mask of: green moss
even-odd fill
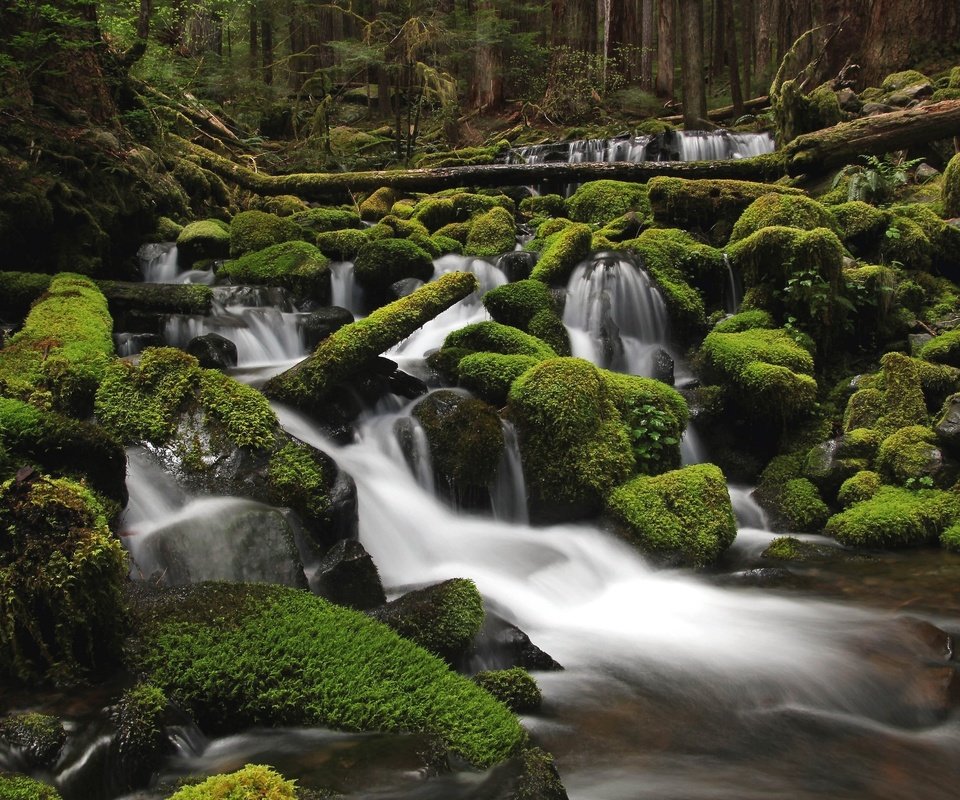
[[[441,237],[449,238],[458,242],[462,245],[466,244],[472,224],[468,222],[456,222],[443,226],[434,233],[434,238]]]
[[[903,485],[910,480],[933,476],[940,464],[939,451],[935,443],[935,434],[928,426],[914,425],[899,429],[890,434],[881,444],[877,456],[877,469],[888,483]]]
[[[805,555],[804,549],[802,541],[790,536],[779,536],[770,542],[767,548],[763,551],[762,556],[764,558],[787,561],[796,561],[803,560]]]
[[[121,764],[141,779],[146,779],[152,771],[158,767],[161,755],[167,740],[164,729],[168,714],[168,700],[163,691],[148,683],[141,683],[124,691],[111,716],[117,729],[116,747]]]
[[[495,288],[484,295],[483,303],[495,321],[518,328],[548,342],[559,355],[570,355],[569,337],[560,317],[556,301],[550,289],[542,282],[528,279],[519,281]]]
[[[365,244],[374,240],[384,239],[392,236],[392,232],[389,228],[376,230],[377,226],[361,230],[349,229],[319,233],[316,237],[316,245],[322,253],[332,259],[339,260],[353,260]]]
[[[108,312],[106,300],[90,279],[62,272],[53,279],[46,294],[33,307],[20,330],[0,353],[0,394],[40,402],[39,395],[49,397],[55,408],[66,413],[81,416],[89,413],[93,394],[113,353],[112,320]]]
[[[271,285],[285,287],[297,296],[310,298],[324,304],[329,301],[330,293],[329,260],[315,246],[303,241],[289,241],[269,246],[262,250],[245,254],[236,260],[225,262],[217,272],[218,277],[225,277],[237,284]]]
[[[308,207],[306,203],[297,196],[289,195],[278,195],[265,198],[258,204],[258,209],[270,213],[283,217],[290,216],[306,211]]]
[[[864,249],[877,241],[889,224],[890,218],[890,213],[862,201],[857,200],[833,205],[830,210],[836,222],[841,239],[845,245],[853,245]]]
[[[330,502],[328,490],[331,479],[326,473],[327,465],[317,457],[317,450],[296,442],[289,442],[273,454],[270,461],[267,478],[268,494],[271,504],[292,508],[309,521],[326,521],[330,512]]]
[[[454,191],[448,195],[454,204],[454,208],[458,219],[474,216],[488,211],[497,206],[504,208],[512,214],[515,212],[515,203],[511,198],[505,195],[493,192],[485,194],[459,191]]]
[[[821,498],[816,486],[810,481],[805,478],[796,478],[786,482],[779,494],[777,506],[779,513],[786,521],[791,530],[802,532],[815,532],[822,529],[830,513],[828,508]]]
[[[392,189],[388,187],[383,187],[378,189],[371,194],[360,204],[359,209],[361,219],[368,221],[378,221],[389,214],[392,207],[398,199],[396,192]]]
[[[597,180],[582,184],[566,202],[570,219],[577,222],[604,224],[631,211],[635,212],[642,218],[649,216],[651,210],[646,185],[612,180]]]
[[[930,362],[960,367],[960,329],[955,329],[944,333],[928,341],[920,350],[919,357]]]
[[[433,275],[434,269],[430,255],[411,241],[403,239],[385,239],[365,243],[357,255],[355,266],[355,278],[362,287],[373,295],[376,301],[386,296],[391,285],[397,281],[407,278],[415,278],[427,282]]]
[[[494,408],[483,401],[447,390],[439,390],[430,394],[414,407],[413,416],[422,424],[430,448],[431,464],[438,478],[456,494],[460,495],[489,486],[495,478],[504,447],[503,431],[501,421]]]
[[[945,529],[940,536],[940,542],[942,547],[947,550],[953,552],[960,553],[960,523],[954,523]]]
[[[697,228],[705,230],[717,229],[716,241],[723,241],[742,212],[756,199],[772,192],[794,195],[803,195],[799,190],[767,184],[733,180],[689,180],[680,178],[656,177],[648,181],[649,199],[655,221],[665,226],[689,229]]]
[[[356,211],[337,208],[311,208],[293,214],[291,218],[298,226],[302,232],[316,234],[347,229],[355,229],[360,227],[360,217]]]
[[[930,254],[932,267],[947,274],[954,274],[960,266],[960,229],[946,223],[929,205],[922,203],[911,203],[894,206],[890,211],[895,215],[894,224],[899,220],[905,218],[917,224],[930,244]],[[913,254],[915,264],[918,255]],[[903,262],[909,266],[910,261]],[[920,246],[924,245],[921,239]]]
[[[0,773],[0,799],[5,800],[61,800],[61,796],[54,787],[25,776]]]
[[[231,257],[236,258],[251,252],[259,251],[276,244],[301,238],[301,229],[292,219],[260,211],[246,211],[235,215],[230,224],[230,241],[229,252]]]
[[[176,240],[178,252],[178,259],[183,266],[188,267],[199,260],[226,258],[230,253],[230,229],[226,224],[218,220],[210,219],[191,223],[185,226],[181,231]]]
[[[922,362],[900,353],[891,352],[884,355],[881,360],[882,371],[884,382],[885,412],[877,421],[874,427],[883,434],[888,434],[897,429],[915,425],[928,425],[928,416],[923,391],[921,372]]]
[[[551,285],[565,285],[575,266],[589,254],[591,244],[592,232],[589,226],[584,224],[570,224],[554,235],[545,245],[531,274],[531,278]]]
[[[863,458],[871,461],[875,458],[883,437],[877,431],[867,428],[854,428],[844,434],[840,440],[837,455],[842,458]]]
[[[0,741],[15,749],[24,756],[31,767],[51,767],[59,755],[66,740],[66,732],[60,720],[53,716],[34,712],[11,715],[0,720]],[[4,797],[1,789],[0,797]]]
[[[415,219],[403,219],[392,215],[388,215],[380,220],[378,224],[389,227],[397,238],[408,238],[416,234],[420,234],[424,237],[429,237],[429,232],[423,224]]]
[[[673,563],[699,567],[714,563],[736,537],[736,524],[722,471],[713,464],[699,464],[653,477],[639,477],[613,490],[607,498],[606,508],[622,533],[645,552]]]
[[[11,318],[21,319],[25,317],[34,301],[47,291],[53,279],[52,275],[36,273],[10,271],[0,273],[0,312]]]
[[[485,321],[472,324],[448,334],[443,344],[443,348],[463,348],[479,352],[488,352],[509,355],[518,355],[531,356],[541,360],[551,358],[557,355],[550,346],[541,340],[516,328],[496,322]]]
[[[704,341],[700,351],[705,366],[715,379],[729,390],[743,408],[770,420],[786,420],[810,413],[816,400],[817,384],[811,376],[813,369],[813,360],[808,351],[801,347],[782,329],[751,329],[737,333],[710,333]]]
[[[893,547],[923,544],[935,540],[955,520],[960,508],[956,494],[937,490],[922,490],[916,491],[883,485],[872,497],[856,504],[829,519],[826,528],[826,534],[835,537],[841,544],[859,547]]]
[[[960,154],[956,154],[950,160],[944,172],[942,188],[942,200],[946,217],[960,217]]]
[[[418,202],[412,209],[412,217],[424,225],[429,232],[434,232],[446,225],[455,221],[457,212],[452,199],[448,198],[437,198],[429,197]]]
[[[334,385],[355,374],[371,361],[447,308],[478,289],[477,277],[469,273],[454,272],[445,274],[409,295],[375,311],[365,318],[343,327],[321,341],[313,354],[289,370],[269,381],[263,389],[269,397],[304,408],[314,408]]]
[[[862,470],[844,481],[839,490],[837,499],[840,505],[845,508],[849,507],[855,504],[872,498],[880,489],[882,482],[879,474],[869,470]]]
[[[137,624],[139,644],[132,652],[132,667],[142,671],[210,732],[236,730],[257,725],[321,725],[350,730],[416,731],[438,736],[447,746],[472,763],[484,766],[500,761],[520,745],[526,736],[511,713],[471,682],[451,671],[446,664],[367,616],[299,591],[279,586],[210,584],[162,594],[142,609]]]
[[[933,245],[921,226],[909,218],[901,215],[895,215],[886,232],[880,246],[880,256],[887,263],[896,263],[908,269],[926,271],[930,269],[933,263],[934,253]]]
[[[158,218],[154,234],[154,240],[160,242],[169,242],[176,241],[183,229],[183,226],[166,216],[162,216]]]
[[[598,508],[602,497],[614,486],[626,479],[634,469],[635,461],[627,431],[602,373],[587,361],[571,358],[547,359],[533,367],[514,381],[509,392],[508,415],[516,425],[528,488],[538,501],[553,505],[571,504],[586,509]]]
[[[809,230],[818,228],[835,229],[836,223],[830,211],[818,202],[802,195],[787,195],[773,193],[760,196],[746,208],[735,224],[730,239],[731,244],[741,240],[765,227],[779,226]]]
[[[268,766],[254,765],[246,765],[243,769],[227,774],[213,776],[196,785],[183,787],[168,798],[168,800],[296,800],[295,781],[287,781],[278,773]]]
[[[265,398],[257,391],[216,370],[200,369],[196,358],[174,348],[149,348],[143,352],[138,366],[119,361],[110,366],[97,393],[95,409],[99,422],[125,443],[148,442],[157,445],[165,443],[174,433],[180,414],[194,406],[201,408],[209,421],[218,423],[231,442],[240,447],[266,448],[273,444],[277,425],[275,416]]]
[[[6,588],[0,597],[0,676],[30,683],[71,683],[93,672],[115,668],[125,627],[126,616],[121,597],[121,587],[126,578],[126,562],[120,542],[110,535],[102,506],[86,488],[67,479],[53,479],[42,476],[27,482],[8,481],[0,487],[0,584]]]
[[[929,78],[919,71],[913,70],[905,70],[887,75],[882,81],[881,88],[884,92],[891,92],[899,90],[918,83],[930,83]]]
[[[850,398],[844,413],[844,429],[848,431],[859,428],[872,428],[876,426],[886,410],[886,397],[883,391],[872,387],[857,390]]]
[[[524,355],[509,355],[487,352],[479,352],[462,355],[456,368],[460,385],[470,390],[483,400],[498,407],[505,404],[510,387],[515,379],[542,360],[536,356]]]
[[[468,235],[464,252],[468,255],[484,257],[494,257],[513,250],[516,244],[515,222],[511,213],[502,207],[496,206],[476,218],[471,227]]]
[[[534,216],[539,215],[543,215],[551,217],[568,217],[566,203],[563,197],[557,194],[548,194],[546,195],[536,195],[524,198],[520,203],[519,210],[523,213]]]
[[[433,234],[432,241],[434,245],[441,255],[452,253],[459,255],[463,253],[463,244],[457,240],[443,235]]]
[[[776,328],[775,322],[769,312],[759,309],[754,309],[738,313],[722,320],[713,327],[713,333],[735,333],[758,328],[765,329]]]
[[[413,216],[416,203],[413,199],[408,198],[404,198],[394,203],[390,210],[390,214],[401,219],[409,219]]]
[[[534,680],[524,668],[516,667],[515,668],[480,672],[473,679],[475,683],[505,705],[512,711],[519,714],[534,712],[539,709],[542,702],[542,693]]]

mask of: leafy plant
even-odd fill
[[[898,188],[908,183],[910,172],[924,159],[920,158],[907,161],[893,159],[887,156],[881,158],[873,155],[861,155],[862,165],[849,165],[839,172],[833,183],[834,188],[845,178],[849,178],[848,189],[848,200],[858,200],[875,204],[883,204],[892,200]]]
[[[673,419],[668,413],[649,403],[631,405],[628,417],[628,425],[633,452],[641,472],[652,473],[661,461],[666,448],[676,445],[680,441],[675,435]]]
[[[910,477],[905,482],[905,488],[913,490],[926,489],[932,489],[934,486],[934,481],[932,477],[928,475],[917,477]]]

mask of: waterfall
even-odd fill
[[[656,351],[663,348],[667,337],[667,310],[662,297],[646,272],[639,268],[625,254],[601,251],[576,267],[569,280],[563,321],[569,330],[573,354],[604,367],[633,374],[653,375],[653,358]]]
[[[331,305],[349,309],[355,316],[363,316],[365,309],[363,290],[355,280],[354,271],[354,263],[349,261],[335,262],[330,263],[331,281]]]
[[[727,281],[723,291],[724,306],[725,310],[728,314],[735,314],[739,309],[743,296],[742,283],[733,268],[732,263],[727,253],[723,253],[723,258],[727,271]]]
[[[523,473],[519,444],[515,428],[511,423],[503,420],[504,449],[497,471],[496,481],[491,490],[491,498],[494,519],[523,524],[529,523],[526,485]]]
[[[137,253],[144,281],[151,283],[172,283],[176,281],[179,271],[176,245],[171,243],[150,243],[142,246]]]

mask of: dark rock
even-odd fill
[[[536,261],[536,255],[530,252],[522,251],[513,251],[502,255],[496,264],[504,273],[509,281],[513,282],[529,278],[531,272]]]
[[[320,341],[344,326],[354,321],[354,316],[349,310],[336,306],[332,306],[319,309],[300,319],[300,327],[306,348],[310,350],[314,349]]]
[[[390,285],[390,296],[395,299],[408,296],[424,285],[424,281],[414,278],[405,278]]]
[[[803,475],[815,485],[825,500],[832,502],[836,497],[842,483],[865,467],[861,459],[840,457],[841,438],[826,441],[810,449],[806,457],[803,468]]]
[[[310,581],[311,591],[335,603],[361,610],[367,610],[386,603],[386,598],[378,571],[371,557],[356,539],[343,539],[335,544],[321,561]]]
[[[535,645],[524,631],[492,612],[487,612],[483,626],[476,637],[470,650],[458,665],[459,670],[470,673],[492,670],[499,670],[521,667],[528,670],[545,671],[560,671],[564,668],[548,654]]]
[[[421,396],[427,393],[428,387],[425,382],[418,378],[400,370],[398,370],[390,376],[390,388],[393,393],[411,400]]]
[[[960,396],[955,395],[948,400],[944,408],[944,412],[934,427],[938,440],[947,450],[956,455],[960,455]]]
[[[159,334],[153,333],[144,333],[122,332],[114,334],[115,347],[118,356],[123,357],[133,356],[138,354],[148,347],[158,347],[163,346],[163,338]]]
[[[209,333],[195,337],[189,341],[186,351],[197,358],[201,367],[224,370],[237,365],[238,361],[237,347],[232,341],[216,333]]]
[[[864,116],[870,116],[887,113],[896,109],[893,106],[877,102],[868,102],[863,105],[860,113]]]
[[[652,377],[671,386],[675,384],[674,371],[674,360],[666,350],[659,349],[654,353],[653,360],[653,372]]]
[[[0,741],[13,748],[24,761],[26,769],[49,769],[56,761],[66,740],[66,733],[62,724],[56,717],[38,713],[22,713],[0,719]]]
[[[934,338],[930,333],[920,333],[918,334],[909,334],[908,339],[911,356],[918,357],[919,352],[925,344]]]
[[[924,183],[940,175],[941,172],[925,162],[918,165],[914,171],[914,181],[917,183]]]
[[[859,114],[863,105],[855,91],[849,87],[845,87],[836,92],[837,98],[841,109],[845,112]]]

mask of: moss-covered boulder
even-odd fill
[[[289,241],[273,245],[261,250],[248,253],[235,260],[227,261],[217,270],[218,277],[224,277],[236,284],[270,285],[285,287],[298,297],[312,299],[324,305],[329,304],[331,288],[329,261],[315,246],[303,241]]]
[[[359,214],[353,210],[338,208],[311,208],[293,214],[291,218],[298,226],[304,234],[316,234],[347,229],[359,229],[361,225]]]
[[[504,447],[502,423],[494,408],[482,400],[449,390],[439,390],[430,394],[414,407],[412,415],[422,426],[429,445],[431,465],[439,487],[443,490],[444,495],[461,507],[483,507],[489,501],[489,488],[495,478]]]
[[[882,481],[879,474],[871,470],[862,470],[849,478],[842,484],[838,492],[837,499],[841,507],[847,508],[855,504],[873,497],[881,487]]]
[[[504,285],[488,291],[483,298],[484,305],[495,321],[518,328],[545,341],[560,355],[570,355],[569,336],[563,324],[558,303],[550,289],[543,282],[527,279]]]
[[[132,789],[146,784],[159,766],[168,744],[165,727],[176,719],[165,694],[159,688],[148,683],[140,683],[124,691],[111,712],[111,717],[117,731],[111,746],[112,785]]]
[[[263,390],[268,397],[307,410],[322,411],[324,398],[339,383],[362,372],[382,353],[408,336],[415,330],[447,308],[476,291],[479,285],[475,276],[470,273],[453,272],[445,274],[409,295],[375,311],[365,318],[343,327],[321,341],[312,354],[292,368],[267,382]]]
[[[520,212],[533,218],[538,218],[540,222],[546,217],[568,217],[565,198],[558,194],[546,194],[544,195],[535,195],[524,198],[518,206]]]
[[[591,248],[592,232],[587,224],[569,224],[547,239],[530,277],[551,285],[565,285],[576,265],[588,256]]]
[[[54,787],[23,775],[0,773],[0,797],[4,800],[62,800],[61,795]]]
[[[830,518],[824,531],[846,546],[873,548],[900,547],[935,542],[947,527],[954,523],[960,510],[960,503],[955,493],[931,489],[914,490],[882,485],[873,496],[855,504]]]
[[[287,781],[277,772],[269,766],[248,764],[240,770],[230,773],[212,776],[197,784],[183,787],[170,796],[167,800],[294,800],[298,797],[294,781]]]
[[[444,662],[370,618],[298,590],[266,585],[205,584],[186,591],[163,592],[141,598],[135,612],[137,639],[130,651],[129,667],[142,672],[210,732],[224,732],[259,725],[323,725],[346,730],[416,731],[437,736],[452,750],[475,765],[486,766],[504,759],[527,738],[513,715],[480,688],[450,670]]]
[[[517,714],[536,712],[542,703],[542,694],[534,679],[525,669],[518,667],[508,669],[479,672],[472,680],[479,686],[487,691]]]
[[[699,464],[651,477],[638,477],[612,490],[606,500],[606,511],[619,533],[646,553],[668,563],[699,567],[714,563],[736,537],[736,524],[724,476],[721,470],[713,464]]]
[[[883,477],[886,483],[898,485],[911,485],[935,484],[940,488],[949,488],[959,475],[955,465],[945,462],[944,454],[936,444],[936,435],[931,428],[921,425],[915,425],[898,429],[885,438],[879,448],[876,461],[876,469]]]
[[[532,509],[538,516],[588,514],[599,510],[602,499],[612,487],[624,481],[635,470],[635,460],[628,433],[601,372],[588,362],[570,357],[544,360],[513,381],[509,394],[507,411],[516,426]]]
[[[743,212],[734,226],[730,239],[731,243],[741,240],[765,227],[780,226],[809,230],[820,228],[835,229],[836,223],[831,212],[817,201],[802,195],[786,195],[778,193],[770,193],[757,198]]]
[[[942,198],[945,214],[949,217],[960,217],[960,154],[956,154],[951,159],[945,169],[942,186]]]
[[[405,239],[384,239],[365,243],[361,248],[356,258],[354,274],[357,281],[363,288],[369,301],[374,305],[381,305],[389,299],[391,285],[400,280],[411,278],[422,281],[428,281],[435,274],[431,255],[412,241]]]
[[[181,230],[176,239],[178,254],[178,261],[182,267],[188,268],[198,261],[210,259],[221,259],[230,256],[230,229],[228,225],[220,220],[208,219],[190,223]]]
[[[698,229],[710,233],[712,242],[719,244],[726,240],[734,224],[746,208],[756,199],[772,192],[793,195],[803,195],[800,190],[755,182],[719,179],[688,180],[682,178],[656,177],[648,181],[649,199],[654,219],[659,225],[688,229]]]
[[[566,202],[569,218],[576,222],[604,224],[629,212],[634,212],[642,219],[650,215],[650,203],[648,198],[647,185],[613,180],[597,180],[582,184]]]
[[[233,217],[230,224],[230,232],[229,253],[231,257],[237,258],[248,253],[259,251],[276,244],[301,238],[300,227],[289,217],[282,217],[266,212],[253,210],[242,212]]]
[[[66,731],[61,721],[55,716],[34,712],[16,714],[0,719],[0,742],[16,750],[25,760],[29,769],[49,769],[56,761],[66,741]]]
[[[21,329],[0,352],[0,394],[25,400],[40,406],[51,406],[59,411],[77,416],[89,415],[93,395],[113,352],[112,323],[105,298],[89,278],[63,272],[54,278],[42,299],[33,306]]]
[[[362,201],[359,207],[360,218],[366,221],[377,221],[388,215],[395,202],[399,199],[396,191],[388,187],[382,187],[375,191]]]
[[[126,615],[120,591],[126,577],[126,561],[119,541],[111,536],[102,506],[86,488],[69,480],[32,475],[20,480],[9,480],[0,487],[0,584],[6,588],[0,597],[0,676],[28,683],[68,683],[115,668],[126,625]]]
[[[459,358],[455,370],[460,385],[468,389],[481,399],[497,407],[505,405],[510,387],[514,380],[543,359],[535,356],[506,354],[487,352],[467,353]]]
[[[316,235],[315,243],[324,255],[339,261],[354,260],[362,247],[368,242],[393,237],[393,231],[387,226],[376,225],[361,230],[350,229],[322,232]]]
[[[710,383],[720,383],[745,414],[768,421],[785,421],[811,413],[816,399],[817,385],[813,376],[813,360],[809,352],[798,345],[786,331],[781,329],[752,329],[736,333],[710,333],[703,342],[700,353]]]
[[[448,197],[429,197],[421,200],[411,207],[411,217],[425,226],[432,234],[444,226],[457,221],[457,209],[452,199]]]
[[[466,326],[451,333],[446,337],[442,349],[461,349],[471,351],[530,356],[542,359],[554,357],[558,354],[546,343],[540,339],[511,326],[491,321],[486,321]]]
[[[829,508],[823,500],[816,486],[807,478],[795,478],[787,481],[777,495],[775,512],[789,530],[800,532],[818,532],[822,529],[830,514]]]
[[[468,234],[464,251],[468,255],[484,257],[494,257],[513,250],[516,244],[515,222],[511,213],[502,207],[496,206],[479,216],[473,221]]]
[[[769,312],[762,309],[750,309],[727,317],[715,324],[712,331],[716,333],[736,333],[757,328],[764,329],[777,328],[776,324]]]
[[[929,341],[919,351],[919,358],[935,363],[944,364],[960,368],[960,328],[940,334]]]
[[[831,206],[830,211],[835,221],[841,241],[857,255],[872,252],[890,222],[890,213],[860,200],[855,200]]]

